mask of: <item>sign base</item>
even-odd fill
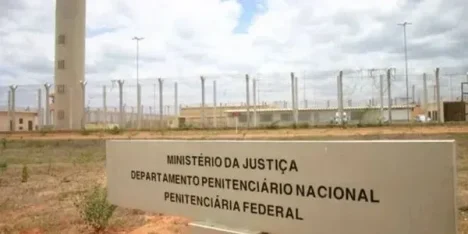
[[[265,234],[264,232],[252,231],[236,229],[229,228],[224,226],[213,224],[209,224],[205,222],[191,222],[190,224],[189,222],[190,230],[189,234]]]

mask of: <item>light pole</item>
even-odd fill
[[[133,37],[132,40],[136,40],[136,69],[137,87],[137,116],[138,130],[140,127],[140,120],[142,112],[141,107],[141,88],[139,82],[139,41],[145,39],[142,37]]]
[[[132,40],[136,40],[136,70],[137,86],[139,83],[139,41],[145,39],[142,37],[133,37]]]
[[[413,23],[407,22],[406,21],[403,23],[397,24],[403,27],[404,35],[404,41],[405,59],[405,69],[406,87],[406,103],[407,117],[408,123],[410,119],[409,102],[409,91],[408,72],[407,50],[406,33],[406,27],[407,25],[411,25]]]

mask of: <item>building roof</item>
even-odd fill
[[[26,114],[37,114],[37,110],[39,109],[35,108],[27,107],[28,108],[20,107],[15,107],[15,113]],[[3,114],[8,113],[8,107],[6,106],[0,106],[0,113]]]
[[[245,105],[227,105],[223,104],[221,105],[217,105],[216,108],[223,108],[221,109],[232,108],[237,110],[240,108],[244,108],[247,106]],[[185,105],[181,106],[181,109],[185,110],[194,109],[201,109],[202,107],[201,105],[183,106]],[[260,108],[264,109],[269,107],[271,108],[275,108],[271,105],[266,105],[256,104],[257,108]],[[213,108],[215,107],[211,104],[207,104],[206,103],[205,108]],[[252,107],[255,105],[249,105]]]
[[[264,108],[262,109],[257,109],[256,112],[279,112],[292,111],[292,109],[290,108]],[[299,108],[298,111],[336,111],[339,109],[336,107],[332,107],[328,108]],[[379,110],[380,106],[369,107],[363,106],[357,106],[355,107],[343,107],[343,110],[364,110],[368,109]],[[404,109],[413,108],[417,106],[415,105],[408,105],[410,106],[402,105],[391,106],[392,109]],[[238,109],[234,110],[227,110],[224,112],[228,113],[247,112],[247,109]],[[385,111],[387,108],[388,110],[388,106],[384,106]],[[253,108],[251,108],[249,112],[253,112]]]
[[[37,115],[37,113],[36,112],[26,111],[15,111],[15,114],[21,114],[25,115],[23,114],[33,115]],[[3,115],[8,115],[8,111],[6,111],[0,110],[0,114]]]

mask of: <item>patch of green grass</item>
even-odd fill
[[[75,205],[78,210],[80,214],[80,217],[84,220],[86,224],[93,228],[95,232],[99,232],[105,230],[109,223],[109,221],[117,207],[117,206],[110,204],[107,200],[107,189],[103,187],[97,186],[91,190],[89,194],[79,198],[75,203]]]
[[[99,140],[44,140],[40,141],[34,140],[11,140],[8,144],[8,148],[2,151],[2,160],[10,164],[40,164],[84,162],[102,162],[105,158],[105,141]]]
[[[8,165],[6,161],[1,161],[0,164],[0,174],[1,174],[5,171],[7,170]]]
[[[118,135],[122,133],[123,131],[123,130],[116,126],[113,127],[113,128],[106,130],[109,134],[114,135]]]

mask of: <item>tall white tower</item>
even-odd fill
[[[84,110],[83,91],[80,83],[85,81],[85,47],[86,25],[86,0],[56,0],[55,53],[55,86],[54,119],[56,129],[80,129],[82,120],[85,116]]]

